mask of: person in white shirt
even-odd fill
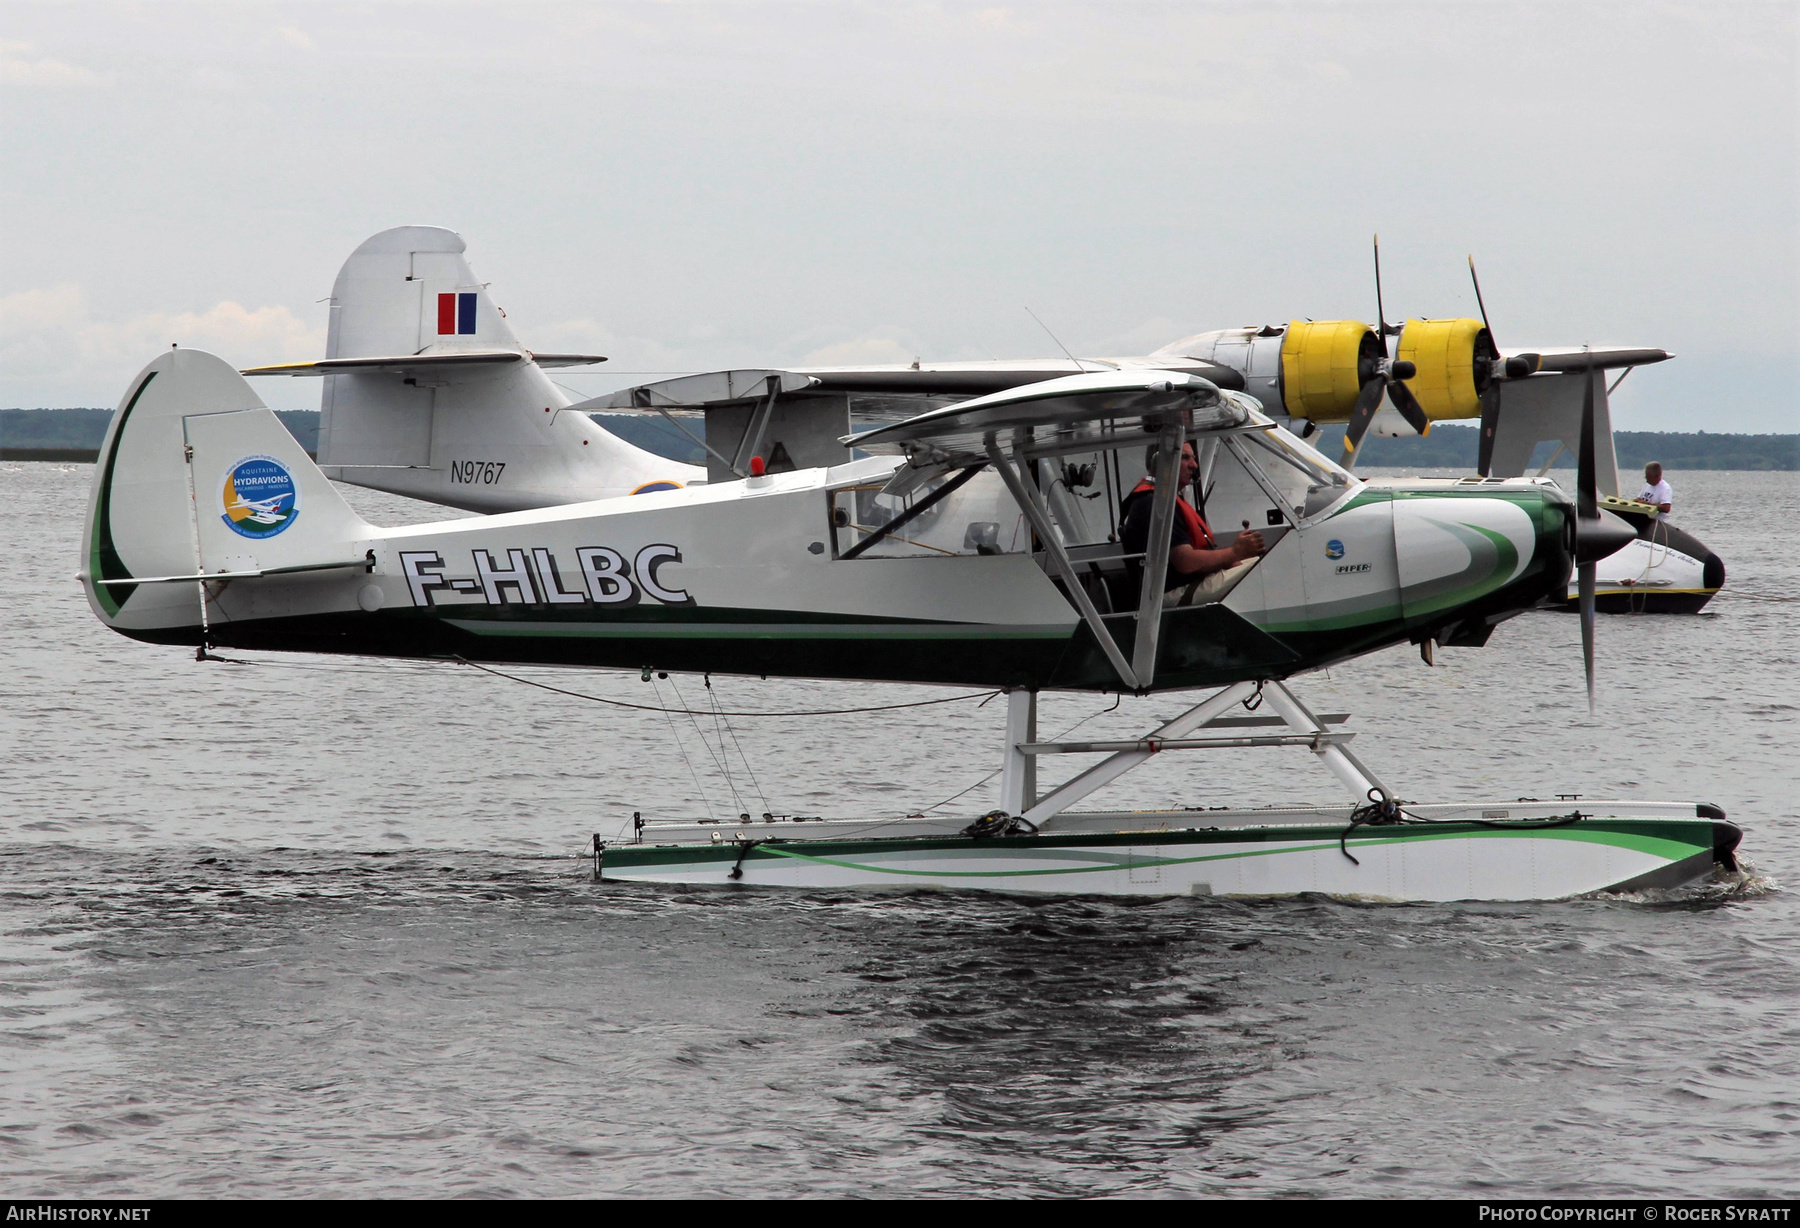
[[[1658,508],[1657,520],[1665,519],[1672,509],[1672,489],[1663,476],[1663,471],[1660,464],[1652,462],[1645,467],[1645,486],[1637,497],[1637,501],[1654,505]]]

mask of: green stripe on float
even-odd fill
[[[915,870],[874,865],[805,853],[771,844],[757,844],[747,856],[775,856],[866,872],[899,876],[969,878],[1047,876],[1091,873],[1103,869],[1143,869],[1338,849],[1340,841],[1333,839],[1320,843],[1270,849],[1256,849],[1178,858],[1137,858],[1127,854],[1097,865],[1020,870]],[[1712,846],[1628,833],[1568,828],[1538,828],[1513,830],[1480,830],[1355,839],[1344,842],[1352,849],[1411,842],[1479,838],[1549,838],[1615,846],[1672,862],[1709,850]],[[703,860],[727,860],[738,856],[739,842],[698,848],[693,851],[714,854]],[[640,864],[684,860],[684,854],[663,849],[660,856],[638,857]],[[1013,856],[1049,856],[1054,850],[1002,845]],[[927,844],[914,844],[894,850],[902,852],[975,846],[946,845],[939,839]],[[624,868],[634,861],[631,849],[619,849],[614,855]],[[1085,851],[1076,846],[1063,856]]]

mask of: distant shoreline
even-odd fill
[[[1746,434],[1616,431],[1613,439],[1620,468],[1635,470],[1654,460],[1675,473],[1686,470],[1800,471],[1800,434]],[[106,408],[41,409],[0,409],[0,460],[93,464],[114,411]],[[1367,439],[1360,460],[1366,466],[1475,470],[1477,455],[1477,427],[1443,423],[1425,437]],[[704,451],[660,420],[636,415],[594,414],[596,422],[629,442],[674,460],[701,464]],[[316,454],[319,423],[318,411],[278,411],[277,415],[310,456]],[[1309,442],[1330,457],[1340,455],[1343,427],[1329,427],[1315,434]],[[1555,446],[1546,442],[1535,452],[1527,472],[1543,468]],[[1566,450],[1556,458],[1555,468],[1573,468],[1576,460]]]

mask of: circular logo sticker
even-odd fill
[[[1333,539],[1326,542],[1326,551],[1327,557],[1334,560],[1342,558],[1346,552],[1341,540]]]
[[[222,520],[235,532],[248,538],[267,538],[281,533],[291,525],[299,513],[299,491],[291,473],[283,463],[270,456],[256,455],[240,460],[227,472],[222,487]]]

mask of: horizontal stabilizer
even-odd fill
[[[334,374],[388,373],[405,375],[439,373],[460,368],[506,366],[534,360],[540,368],[557,368],[597,364],[608,360],[603,356],[571,354],[541,354],[528,351],[501,350],[434,353],[397,356],[333,358],[307,362],[280,364],[244,369],[239,373],[245,376],[296,376],[319,377]]]
[[[307,572],[372,567],[372,560],[366,552],[365,557],[333,562],[299,564],[279,567],[241,570],[225,570],[209,573],[148,577],[134,577],[119,579],[99,579],[92,581],[99,586],[129,586],[183,582],[214,581],[283,576]]]

